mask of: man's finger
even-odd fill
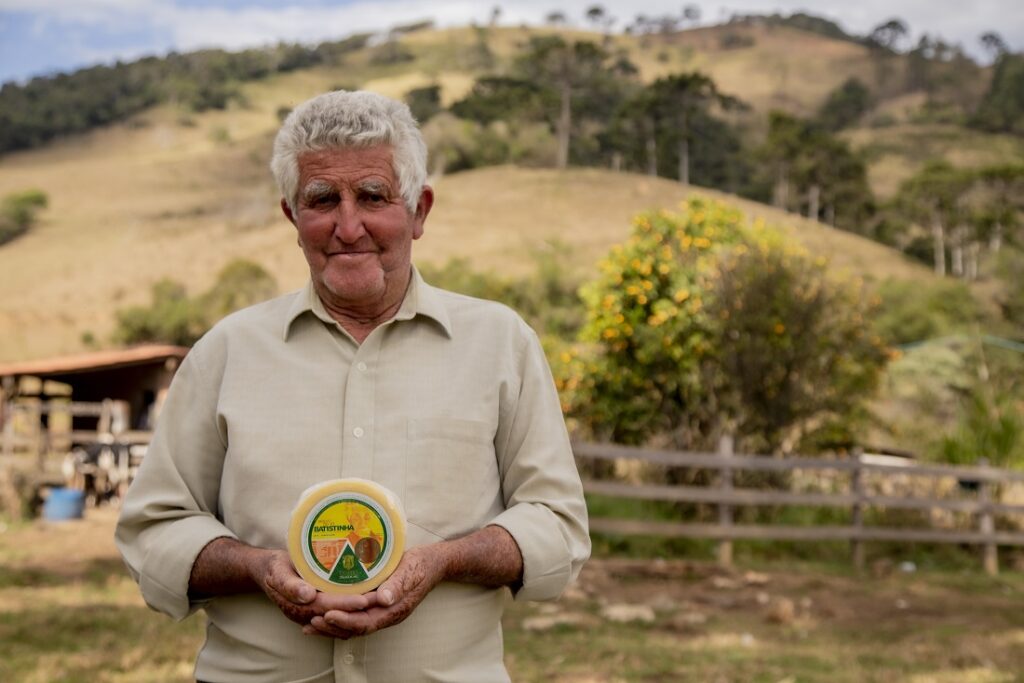
[[[289,564],[285,569],[278,563],[272,568],[266,584],[287,600],[296,604],[304,605],[313,602],[317,596],[317,590],[301,578]]]
[[[315,616],[309,623],[303,627],[303,633],[307,635],[315,635],[345,640],[353,637],[358,634],[350,630],[337,627],[325,620],[324,616]]]
[[[377,607],[366,611],[350,612],[333,610],[324,614],[322,618],[314,618],[315,622],[322,621],[328,628],[359,635],[367,635],[374,632],[387,625],[386,621],[389,615],[385,608]],[[323,629],[319,624],[313,623],[318,628]]]
[[[325,593],[318,594],[316,601],[316,605],[319,611],[324,612],[335,610],[348,612],[361,611],[379,605],[379,596],[374,592],[360,595],[340,595]]]

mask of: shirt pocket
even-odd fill
[[[463,535],[484,526],[495,515],[495,507],[500,505],[500,485],[494,447],[494,428],[485,422],[452,418],[409,419],[407,427],[406,468],[406,494],[403,501],[409,522],[445,539]]]

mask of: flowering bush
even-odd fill
[[[579,342],[556,357],[557,380],[569,417],[595,437],[626,443],[642,443],[656,436],[678,448],[701,448],[725,430],[747,439],[747,448],[784,449],[810,428],[853,411],[872,390],[886,356],[881,340],[866,331],[867,309],[858,284],[829,279],[824,260],[815,260],[758,221],[749,226],[737,208],[696,198],[682,205],[680,213],[661,211],[636,216],[629,241],[615,247],[601,264],[599,276],[580,290],[587,312]]]

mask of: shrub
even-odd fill
[[[116,314],[117,321],[115,340],[121,343],[161,342],[187,346],[194,344],[218,319],[233,311],[269,298],[276,293],[276,284],[272,276],[257,264],[239,259],[228,264],[219,274],[217,280],[210,290],[196,297],[189,297],[185,288],[181,283],[165,278],[154,284],[151,291],[151,302],[149,306],[137,306],[119,310]]]
[[[881,303],[873,323],[875,331],[890,345],[907,344],[946,335],[959,330],[963,330],[981,319],[982,314],[977,302],[965,283],[945,280],[929,283],[901,280],[889,280],[882,283],[877,291]]]
[[[48,206],[48,196],[39,189],[31,189],[7,195],[0,201],[0,245],[10,241],[27,232],[36,221],[38,212]]]
[[[601,264],[601,275],[582,289],[587,316],[579,344],[558,358],[559,384],[566,407],[581,426],[599,438],[638,444],[655,438],[679,448],[707,448],[719,433],[730,431],[745,439],[748,448],[784,449],[822,418],[852,413],[872,391],[886,356],[880,340],[864,330],[867,310],[857,286],[828,279],[824,260],[814,260],[759,224],[747,227],[740,211],[721,203],[694,199],[683,205],[681,214],[664,211],[637,216],[629,242],[616,246]]]

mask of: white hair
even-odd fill
[[[427,149],[414,117],[404,103],[367,91],[339,91],[318,95],[295,108],[285,120],[275,139],[271,164],[271,170],[282,195],[294,212],[297,206],[299,175],[299,156],[306,152],[328,149],[363,148],[385,145],[392,146],[392,167],[399,184],[400,193],[409,211],[414,213],[426,180]]]

